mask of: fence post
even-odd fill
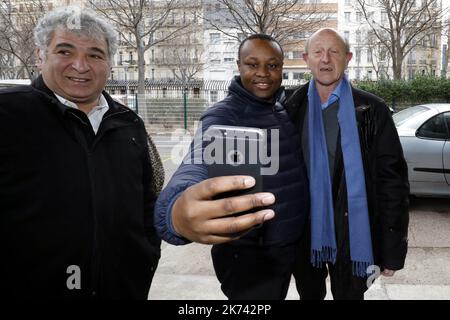
[[[187,89],[185,86],[183,89],[183,94],[184,110],[184,126],[185,132],[187,129]]]
[[[139,114],[138,103],[138,95],[136,92],[135,97],[135,111],[138,115]]]

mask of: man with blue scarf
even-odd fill
[[[380,98],[352,87],[344,72],[352,56],[347,41],[333,29],[325,28],[314,33],[306,44],[304,58],[314,77],[309,83],[293,92],[287,102],[288,112],[302,134],[302,146],[310,184],[310,221],[300,246],[301,258],[295,272],[297,284],[301,299],[323,299],[326,294],[325,278],[330,274],[331,288],[334,299],[364,299],[364,293],[372,283],[366,279],[373,273],[377,275],[392,276],[395,271],[403,268],[407,250],[407,234],[409,218],[408,207],[409,188],[406,165],[397,132],[387,107]]]

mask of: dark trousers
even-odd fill
[[[232,300],[284,300],[287,294],[291,277],[294,267],[298,250],[298,244],[282,247],[272,247],[226,244],[214,245],[211,251],[213,263],[216,275],[221,284],[221,289],[228,298]]]
[[[357,277],[352,274],[352,265],[350,257],[348,225],[347,215],[342,217],[335,217],[337,250],[337,256],[335,265],[329,263],[323,264],[322,268],[313,267],[310,261],[311,241],[311,236],[310,223],[307,223],[306,231],[302,237],[299,248],[298,258],[294,270],[294,275],[298,292],[301,300],[323,300],[326,295],[326,279],[329,273],[332,295],[335,300],[364,300],[364,293],[367,289],[366,278]]]

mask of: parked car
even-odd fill
[[[407,108],[393,115],[393,117],[400,139],[402,145],[405,158],[408,166],[408,170],[411,194],[422,196],[450,196],[450,104],[425,104]]]

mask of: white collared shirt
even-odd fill
[[[91,109],[87,116],[96,135],[99,128],[101,122],[105,113],[109,110],[109,107],[106,98],[101,94],[98,105]],[[55,93],[54,92],[55,95],[61,103],[67,106],[72,108],[79,109],[77,105],[74,103],[62,97]]]

